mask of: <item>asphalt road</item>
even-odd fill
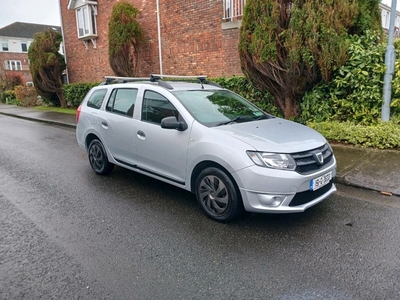
[[[339,186],[339,193],[302,214],[278,215],[249,214],[234,223],[223,224],[210,220],[201,213],[193,195],[185,191],[117,167],[109,177],[96,176],[91,170],[85,153],[77,146],[73,130],[13,118],[0,115],[0,299],[281,299],[400,299],[400,199],[382,196],[376,193]]]

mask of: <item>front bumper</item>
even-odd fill
[[[289,213],[302,212],[327,198],[337,190],[332,180],[336,174],[336,161],[334,156],[332,162],[325,168],[311,174],[303,175],[293,171],[278,170],[261,167],[255,165],[241,170],[232,174],[238,184],[241,194],[245,210],[250,212],[279,213]],[[310,181],[327,173],[332,171],[332,179],[329,183],[315,191],[310,191]]]

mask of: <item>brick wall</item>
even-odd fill
[[[24,83],[33,81],[29,70],[28,56],[27,53],[22,53],[4,52],[0,52],[0,63],[1,65],[0,70],[4,70],[5,74],[9,73],[21,75],[22,79],[23,79]],[[21,61],[21,64],[22,70],[5,70],[5,61],[9,61],[7,60],[16,60]]]
[[[212,77],[217,76],[223,76],[240,75],[241,73],[237,48],[239,28],[223,30],[221,26],[222,22],[222,0],[160,0],[160,13],[163,74],[192,75],[204,74]],[[97,49],[93,49],[93,46],[89,40],[89,47],[87,51],[82,41],[78,40],[75,14],[75,10],[67,10],[68,0],[60,0],[62,15],[62,24],[64,32],[65,50],[68,68],[69,82],[80,82],[99,81],[105,75],[114,75],[108,62],[108,24],[113,5],[119,0],[98,0],[97,26],[98,30]],[[147,76],[151,73],[160,73],[158,42],[156,1],[144,0],[128,0],[141,11],[137,19],[145,32],[146,41],[140,55],[139,71],[141,76]]]

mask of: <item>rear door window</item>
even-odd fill
[[[113,90],[110,97],[106,107],[107,111],[126,116],[133,117],[134,108],[138,91],[137,89],[125,88],[119,88]]]

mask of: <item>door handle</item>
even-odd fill
[[[104,121],[102,121],[101,124],[103,127],[107,129],[108,127],[108,123]]]
[[[140,137],[144,137],[143,138],[146,136],[144,132],[142,130],[138,130],[140,131],[137,131],[137,135]]]

